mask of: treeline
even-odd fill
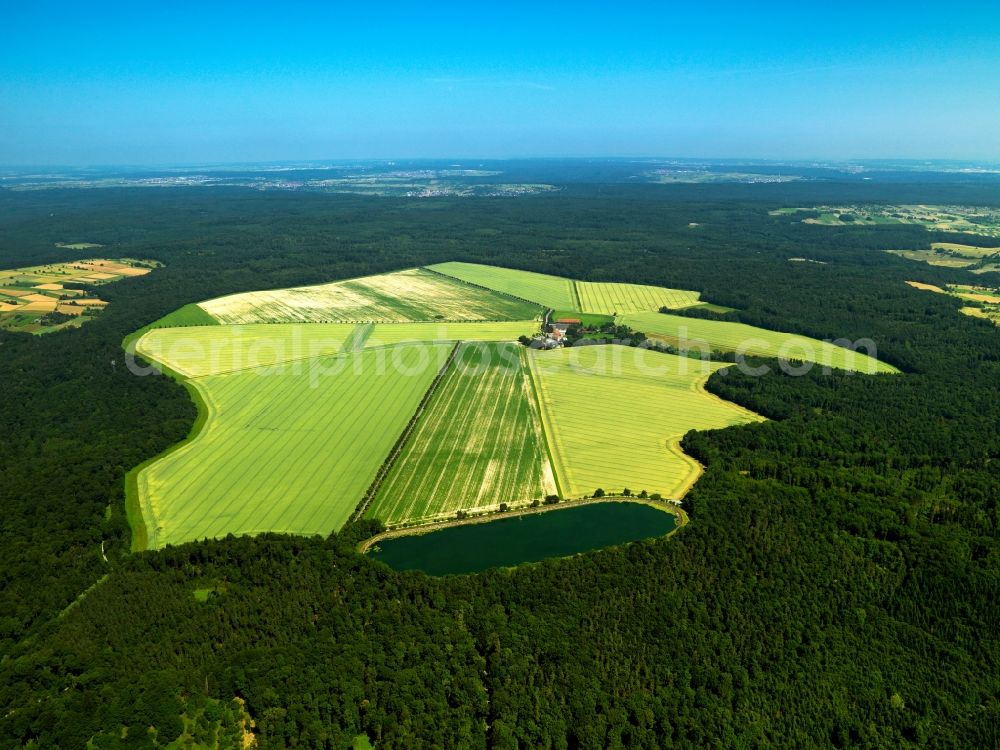
[[[958,300],[909,288],[907,278],[946,284],[961,273],[913,263],[881,251],[960,239],[907,226],[823,228],[766,213],[776,205],[814,203],[819,190],[870,196],[867,186],[662,189],[574,186],[560,194],[513,200],[444,199],[413,201],[223,190],[0,192],[0,253],[12,266],[74,257],[55,241],[100,241],[104,254],[160,259],[166,267],[105,288],[111,307],[85,328],[38,337],[0,334],[0,506],[4,511],[0,534],[0,744],[15,747],[149,747],[166,744],[196,709],[233,724],[232,698],[244,698],[261,747],[345,748],[362,731],[382,748],[885,747],[994,747],[1000,744],[1000,606],[1000,508],[1000,329],[957,313]],[[118,346],[125,335],[186,303],[237,291],[326,281],[445,260],[484,262],[582,278],[647,283],[701,291],[712,302],[739,308],[742,322],[824,338],[870,338],[903,375],[867,377],[842,373],[748,377],[731,368],[709,380],[711,390],[773,418],[765,424],[687,435],[684,444],[708,469],[684,503],[693,521],[673,537],[520,568],[445,579],[392,571],[353,552],[370,525],[351,526],[329,540],[270,536],[205,542],[129,556],[122,493],[124,472],[186,435],[195,411],[184,390],[163,378],[131,376]],[[898,202],[988,201],[969,186],[898,186]],[[107,573],[76,605],[58,614]]]

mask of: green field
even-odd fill
[[[487,341],[513,341],[523,334],[528,336],[538,329],[538,321],[468,323],[413,323],[379,324],[327,323],[256,324],[155,328],[145,333],[136,344],[136,352],[188,377],[198,377],[309,359],[339,353],[348,345],[355,349],[394,345],[398,343],[466,340]]]
[[[528,300],[544,307],[576,310],[580,309],[574,290],[574,283],[571,279],[525,271],[461,262],[450,262],[428,266],[432,270],[474,284]]]
[[[621,317],[625,324],[652,337],[658,337],[672,344],[693,349],[704,343],[710,350],[738,351],[748,355],[812,362],[839,369],[863,372],[867,374],[899,372],[895,367],[861,353],[801,335],[773,331],[735,322],[699,319],[659,313],[640,313]]]
[[[150,328],[161,328],[191,326],[209,326],[220,325],[218,321],[197,304],[190,303],[151,324]]]
[[[333,374],[329,362],[313,361],[301,372],[284,371],[279,374],[256,371],[193,380],[207,407],[207,418],[198,436],[138,472],[137,489],[151,549],[202,538],[270,531],[304,534],[327,534],[339,528],[350,516],[447,357],[449,344],[418,344],[401,347],[400,367],[380,367],[375,350],[351,354]]]
[[[500,504],[523,505],[555,492],[536,407],[525,367],[525,348],[517,344],[466,344],[462,347],[365,515],[393,525],[405,522],[426,522],[454,518],[457,510],[476,512],[497,510]]]
[[[696,292],[644,285],[617,283],[591,282],[576,282],[580,303],[580,309],[586,312],[611,315],[621,315],[630,313],[659,311],[663,307],[677,309],[698,304],[700,295]]]
[[[680,450],[679,440],[690,429],[712,429],[761,420],[759,416],[704,392],[701,387],[710,374],[723,366],[637,348],[598,345],[550,351],[531,350],[528,354],[534,383],[539,392],[546,435],[550,442],[561,496],[580,497],[602,487],[606,492],[620,492],[627,487],[637,493],[643,490],[669,497],[680,497],[700,474],[700,466]]]
[[[538,306],[464,283],[423,269],[408,270],[313,286],[241,293],[202,302],[198,305],[222,324],[302,322],[363,322],[524,320],[542,316]]]

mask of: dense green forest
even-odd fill
[[[767,214],[773,207],[863,201],[1000,205],[997,189],[976,184],[800,184],[732,186],[566,185],[559,193],[516,199],[390,199],[208,188],[0,192],[0,259],[13,267],[79,257],[55,242],[96,242],[114,257],[155,258],[166,265],[151,274],[106,287],[110,307],[86,327],[40,336],[0,333],[0,747],[112,748],[166,746],[191,722],[222,727],[221,747],[239,744],[233,698],[243,699],[260,747],[346,748],[362,732],[379,748],[956,747],[1000,747],[1000,329],[958,313],[959,300],[907,287],[905,279],[954,284],[965,272],[918,264],[881,251],[968,239],[904,225],[830,229]],[[448,260],[492,263],[583,279],[648,283],[701,291],[710,302],[737,308],[743,322],[820,337],[871,338],[902,375],[869,377],[839,373],[750,377],[731,367],[711,377],[709,389],[773,419],[763,424],[687,435],[684,447],[708,468],[685,502],[692,521],[675,536],[507,570],[439,579],[391,570],[353,551],[371,526],[355,525],[330,538],[228,538],[131,556],[122,490],[125,472],[188,434],[196,412],[185,390],[162,376],[136,377],[123,365],[122,337],[185,304],[231,292],[327,281]]]

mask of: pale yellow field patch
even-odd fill
[[[45,301],[39,300],[32,301],[25,305],[20,307],[19,310],[25,312],[50,312],[55,310],[57,306],[57,301],[53,298],[44,298]]]
[[[938,286],[915,281],[906,281],[905,283],[916,289],[945,294],[947,293],[945,290]]]
[[[26,290],[6,288],[2,288],[4,289],[0,289],[0,293],[12,297],[22,298],[34,293]]]
[[[63,314],[76,316],[84,314],[86,312],[86,308],[71,304],[57,304],[56,311]]]
[[[33,287],[36,289],[48,291],[59,291],[63,289],[63,287],[61,284],[53,283],[43,283],[45,284],[40,284]]]
[[[116,264],[111,270],[118,275],[129,277],[136,277],[145,275],[151,272],[152,269],[139,267],[132,267]]]
[[[151,269],[147,268],[130,266],[122,263],[111,261],[89,261],[74,264],[74,267],[82,270],[128,276],[140,276],[149,273]]]
[[[986,313],[981,308],[971,307],[963,307],[959,309],[961,313],[971,317],[983,318],[984,319],[989,319]]]
[[[74,304],[87,307],[103,307],[108,305],[109,303],[100,299],[94,298],[87,298],[83,299],[78,299],[74,300]]]
[[[978,293],[956,292],[956,295],[964,299],[990,304],[1000,304],[1000,297],[992,295]]]
[[[0,312],[9,312],[18,310],[21,306],[12,303],[0,302]]]

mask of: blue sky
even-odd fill
[[[1000,160],[1000,5],[989,3],[625,3],[433,3],[145,2],[8,3],[0,27],[0,164],[152,164],[353,158],[575,156],[670,156],[774,158],[939,158]]]

